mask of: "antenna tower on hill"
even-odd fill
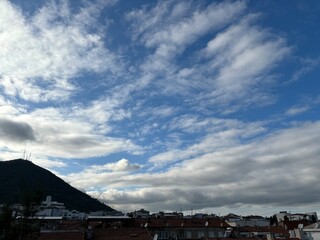
[[[31,158],[32,154],[30,153],[28,154],[26,150],[24,150],[22,158],[23,160],[27,160],[31,161]]]

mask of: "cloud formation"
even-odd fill
[[[0,5],[1,23],[0,31],[4,33],[0,37],[0,42],[2,46],[0,53],[0,85],[8,96],[18,96],[25,100],[37,102],[66,99],[77,87],[70,79],[77,77],[81,71],[85,71],[90,72],[117,71],[117,67],[113,63],[115,55],[105,48],[99,32],[88,32],[88,26],[98,24],[94,16],[99,15],[99,5],[92,5],[88,7],[80,9],[78,13],[71,13],[67,2],[58,2],[52,1],[45,4],[34,16],[28,17],[24,15],[18,7],[7,1],[1,1]]]
[[[317,179],[318,170],[318,158],[319,152],[318,145],[320,133],[320,122],[303,124],[275,132],[259,140],[251,141],[246,144],[240,144],[220,150],[212,150],[194,158],[185,159],[180,163],[161,173],[140,173],[121,176],[117,179],[104,177],[99,180],[104,181],[108,189],[103,192],[93,190],[88,192],[96,197],[121,209],[137,209],[143,206],[148,209],[160,210],[165,209],[207,209],[225,206],[242,205],[260,205],[261,209],[265,205],[284,206],[317,203],[319,186]],[[68,179],[76,186],[81,187],[81,179],[73,175]],[[99,181],[98,174],[93,181]],[[85,171],[81,176],[86,177]],[[118,190],[124,188],[125,190]]]
[[[260,85],[264,83],[268,83],[268,78],[264,74],[267,72],[288,54],[290,50],[286,45],[285,40],[272,34],[268,30],[262,29],[253,24],[257,16],[248,15],[238,23],[231,26],[225,31],[220,33],[208,43],[204,51],[205,56],[210,58],[210,70],[216,71],[218,68],[218,73],[214,84],[215,88],[213,95],[220,99],[232,99],[240,97],[244,94],[249,94],[258,90]]]
[[[71,157],[78,158],[101,156],[115,152],[140,150],[142,149],[129,140],[118,137],[111,137],[103,135],[110,131],[109,120],[125,118],[127,113],[119,108],[119,99],[105,98],[84,104],[69,102],[71,108],[55,106],[54,102],[68,101],[71,94],[82,93],[81,84],[74,80],[86,72],[117,74],[121,64],[115,64],[116,55],[106,48],[101,35],[105,27],[98,22],[97,18],[103,9],[115,3],[111,1],[97,2],[83,5],[75,13],[67,1],[53,1],[45,4],[32,15],[25,15],[19,7],[7,1],[2,1],[0,4],[2,33],[0,39],[3,47],[0,51],[0,86],[5,97],[0,97],[0,112],[5,115],[7,120],[1,119],[2,146],[6,146],[8,153],[3,153],[4,156],[20,157],[22,152],[26,149],[33,154],[34,161],[42,162],[46,167],[50,158],[53,163],[58,159]],[[34,107],[27,102],[47,102],[49,107]],[[19,104],[19,99],[25,100],[25,104]],[[13,142],[5,142],[6,138]],[[19,140],[19,144],[14,143]]]
[[[43,162],[45,166],[53,166],[48,161],[50,158],[54,163],[57,159],[72,158],[85,158],[99,156],[103,156],[117,152],[125,151],[134,154],[138,154],[143,149],[131,141],[123,138],[103,136],[103,132],[100,127],[87,121],[76,113],[83,110],[77,108],[75,112],[62,108],[45,108],[27,112],[22,106],[21,109],[13,107],[10,103],[3,101],[0,106],[0,111],[6,114],[7,118],[16,119],[15,121],[6,119],[0,119],[0,132],[3,136],[0,140],[0,145],[6,146],[7,151],[11,153],[11,157],[6,159],[18,158],[21,157],[23,151],[27,149],[32,155],[33,160],[37,162]]]
[[[17,122],[10,120],[2,118],[0,118],[0,133],[2,137],[6,140],[22,142],[25,141],[35,141],[36,139],[35,134],[31,126],[26,123],[21,122]]]
[[[187,96],[192,99],[187,103],[194,105],[194,109],[202,108],[207,109],[214,105],[223,113],[229,114],[243,108],[258,104],[268,105],[274,102],[274,96],[264,89],[275,86],[277,77],[269,73],[278,67],[278,65],[292,50],[288,45],[285,38],[279,36],[269,29],[259,26],[260,14],[247,14],[247,5],[244,1],[213,3],[205,8],[194,3],[187,2],[176,4],[170,0],[158,4],[152,8],[140,9],[129,13],[127,17],[133,24],[133,40],[138,40],[151,52],[142,63],[140,67],[151,76],[147,83],[154,85],[158,91],[166,95],[178,95]],[[179,61],[182,57],[186,60],[183,64]],[[187,52],[189,48],[194,48],[192,53]]]
[[[301,114],[309,110],[309,107],[307,106],[295,106],[287,110],[285,114],[289,116],[293,116],[296,115]]]
[[[318,206],[317,161],[319,140],[319,108],[318,53],[311,50],[317,39],[314,31],[319,15],[315,10],[303,14],[293,3],[290,8],[246,1],[153,1],[149,2],[103,1],[98,0],[77,2],[68,0],[37,3],[4,0],[0,4],[0,160],[20,158],[25,151],[36,164],[52,169],[67,182],[122,210],[145,208],[152,210],[205,209],[256,208],[259,212],[264,208],[282,206]],[[283,8],[290,18],[290,28],[286,19],[279,13]]]

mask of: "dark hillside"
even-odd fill
[[[38,166],[27,160],[17,159],[19,160],[4,161],[0,162],[0,203],[22,203],[27,198],[36,198],[44,200],[47,195],[51,195],[53,201],[56,201],[64,203],[67,209],[72,210],[84,211],[85,212],[102,210],[113,211],[113,209],[71,186],[49,171]]]

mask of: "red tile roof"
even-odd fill
[[[279,225],[285,227],[289,230],[292,230],[297,229],[299,224],[303,224],[301,225],[306,226],[310,224],[311,223],[306,220],[298,220],[292,221],[288,220],[290,221],[283,221],[279,222]]]
[[[109,228],[105,229],[92,229],[93,236],[92,240],[151,240],[154,238],[150,234],[147,229],[141,228]],[[84,232],[74,231],[68,230],[70,231],[55,231],[41,232],[38,240],[84,240],[86,235]]]
[[[59,229],[62,230],[74,230],[78,229],[83,228],[86,226],[86,223],[81,221],[66,220],[59,223]]]
[[[63,231],[54,231],[52,232],[43,232],[39,234],[38,240],[84,240],[85,238],[85,234],[82,232]]]
[[[254,232],[261,233],[271,233],[279,235],[286,237],[289,237],[289,231],[284,228],[280,226],[268,226],[264,227],[241,227],[236,229],[236,231],[243,232],[247,232],[256,233]]]
[[[96,240],[152,240],[153,238],[146,229],[142,228],[108,228],[106,229],[95,229],[93,232],[93,239]]]
[[[235,238],[205,238],[205,240],[258,240],[257,238],[243,237],[239,237]]]
[[[181,219],[183,218],[177,219],[167,219],[159,218],[161,219],[152,218],[150,219],[135,219],[133,224],[137,227],[158,228],[192,228],[207,227],[224,228],[229,227],[229,225],[223,221],[215,219]]]

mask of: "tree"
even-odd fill
[[[32,219],[34,216],[37,210],[37,206],[38,206],[41,200],[41,191],[36,191],[31,193],[29,192],[25,192],[23,198],[23,213],[22,217],[16,220],[15,231],[19,233],[19,240],[30,240],[37,239],[38,234],[40,229],[39,224],[35,223]]]
[[[0,214],[0,239],[9,239],[9,237],[11,229],[12,216],[12,212],[9,206],[10,205],[5,205],[1,207]]]
[[[34,221],[33,217],[36,212],[37,208],[36,206],[38,205],[41,199],[40,196],[40,192],[31,193],[25,192],[23,199],[23,214],[15,218],[12,215],[12,208],[8,205],[4,205],[0,210],[0,240],[33,240],[37,239],[40,228],[38,223]]]
[[[271,216],[269,222],[270,220],[270,225],[273,226],[277,226],[278,225],[278,221],[276,215],[272,215],[274,216]]]

